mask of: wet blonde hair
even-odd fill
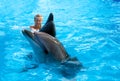
[[[41,17],[39,18],[43,19],[42,15],[38,14],[34,16],[34,19],[35,21],[36,17]]]

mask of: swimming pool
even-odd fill
[[[0,81],[55,81],[70,81],[68,80],[77,81],[120,81],[120,4],[119,0],[57,0],[53,1],[49,0],[23,0],[25,1],[17,0],[1,0],[0,3]],[[54,20],[56,27],[57,37],[61,42],[64,46],[69,54],[74,57],[77,57],[82,63],[85,68],[80,71],[74,78],[70,79],[68,79],[64,77],[56,71],[54,67],[48,65],[42,64],[40,64],[38,68],[27,70],[29,71],[23,72],[19,72],[26,66],[24,65],[28,65],[32,62],[30,60],[26,60],[26,55],[33,52],[31,47],[21,32],[22,29],[28,29],[31,24],[32,26],[33,22],[33,18],[35,14],[39,13],[43,15],[43,24],[45,23],[48,16],[51,11],[54,15]]]

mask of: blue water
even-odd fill
[[[0,0],[0,81],[70,81],[68,80],[75,81],[120,81],[120,1],[118,0]],[[22,34],[21,31],[23,29],[29,29],[29,26],[34,24],[33,19],[34,15],[38,13],[42,14],[43,16],[43,21],[42,25],[45,23],[48,16],[51,11],[54,15],[54,20],[56,27],[57,36],[56,36],[64,46],[68,53],[73,57],[77,57],[81,63],[82,63],[85,68],[80,70],[75,77],[69,79],[64,77],[58,72],[56,71],[54,67],[44,64],[40,64],[38,68],[28,70],[24,72],[20,71],[27,65],[29,66],[30,63],[33,63],[31,61],[26,59],[26,55],[30,53],[33,53],[32,49],[28,42]]]

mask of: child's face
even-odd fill
[[[36,17],[35,20],[34,20],[36,25],[40,25],[42,22],[42,18],[40,17]]]

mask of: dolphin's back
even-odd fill
[[[46,49],[50,55],[51,53],[52,55],[56,60],[63,61],[67,58],[68,58],[68,55],[61,43],[54,37],[46,33],[40,32],[35,32],[35,37],[38,42],[43,44]]]

